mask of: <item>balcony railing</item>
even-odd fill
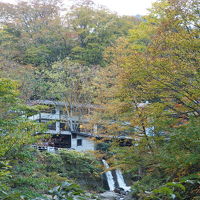
[[[76,116],[68,117],[67,115],[61,114],[44,113],[39,113],[41,114],[38,114],[28,117],[28,119],[33,120],[38,120],[42,119],[51,120],[61,120],[65,121],[70,120],[78,121],[80,120],[80,116]],[[81,121],[87,121],[89,120],[85,120],[81,119]]]

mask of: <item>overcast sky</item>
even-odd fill
[[[110,10],[115,11],[122,15],[138,15],[136,14],[145,15],[147,12],[147,8],[150,8],[153,1],[154,2],[156,1],[154,0],[95,0],[93,1],[103,5],[107,6]]]
[[[110,9],[110,10],[118,13],[121,15],[137,15],[137,14],[141,15],[145,15],[147,12],[147,8],[150,8],[153,1],[154,2],[156,1],[154,0],[92,0],[97,3],[105,6]],[[0,2],[5,2],[12,3],[16,1],[14,0],[0,0]],[[65,0],[66,2],[70,0]]]

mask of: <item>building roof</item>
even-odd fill
[[[120,135],[122,136],[103,135],[101,133],[101,135],[89,133],[83,132],[71,132],[81,136],[88,137],[101,138],[114,139],[129,140],[133,140],[133,138],[128,136]]]
[[[71,105],[68,102],[61,101],[47,100],[33,100],[26,103],[29,105],[35,105],[39,104],[44,105],[53,105],[62,106],[66,106]],[[73,103],[71,104],[72,106],[77,107],[92,108],[100,108],[100,106],[95,104],[81,103]]]

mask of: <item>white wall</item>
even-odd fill
[[[88,137],[77,136],[77,138],[72,138],[72,147],[70,147],[78,151],[86,151],[95,150],[95,145],[94,141],[93,141]],[[82,144],[81,146],[77,146],[77,139],[82,139]]]

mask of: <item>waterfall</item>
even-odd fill
[[[114,191],[115,187],[113,176],[111,172],[112,171],[108,171],[104,174],[106,174],[106,176],[108,184],[110,191]],[[110,168],[109,167],[108,163],[104,160],[102,160],[103,163],[106,169]]]
[[[127,192],[130,191],[131,187],[126,185],[126,184],[123,177],[122,173],[120,169],[116,169],[118,170],[115,170],[117,180],[116,180],[118,183],[119,188],[121,188],[125,191]],[[108,184],[110,191],[114,191],[116,189],[115,184],[115,182],[112,174],[111,171],[108,171],[104,174],[106,174],[106,176]],[[102,160],[103,163],[106,169],[110,168],[109,167],[108,162],[107,164],[106,160]]]
[[[119,186],[119,187],[124,189],[124,191],[130,191],[131,187],[126,185],[126,184],[123,177],[122,173],[120,169],[117,169],[116,172],[117,179]]]

